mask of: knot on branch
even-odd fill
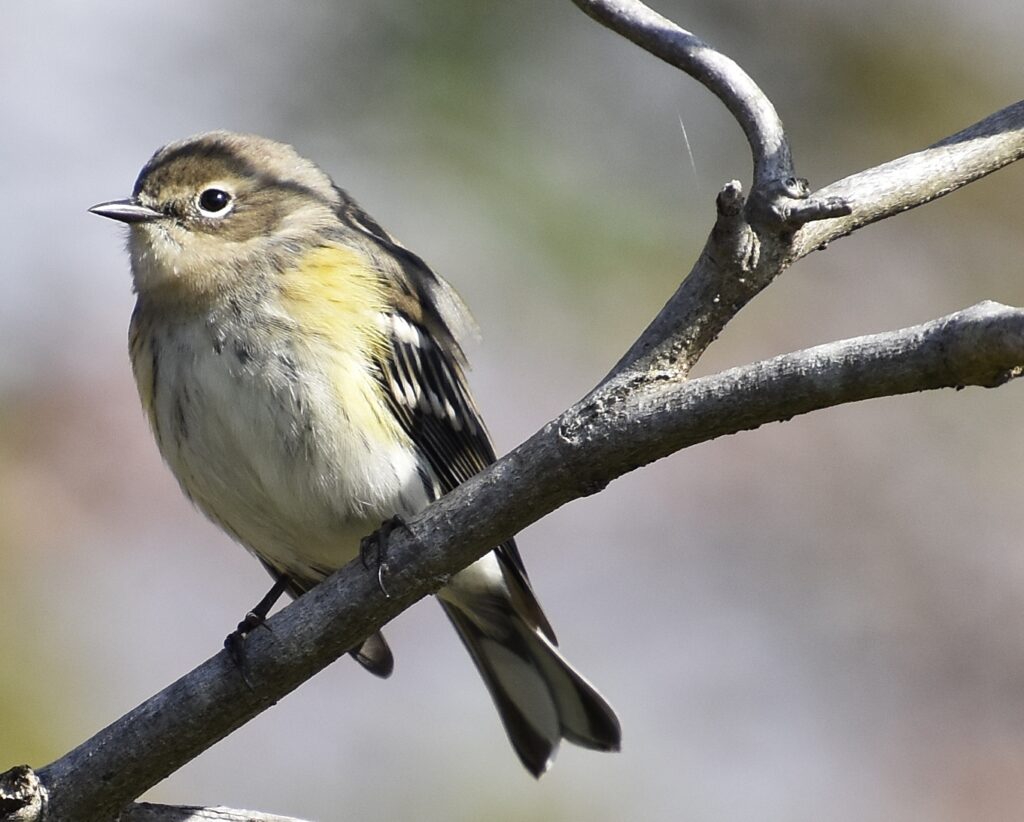
[[[575,449],[588,440],[588,432],[598,419],[603,411],[603,402],[599,399],[595,402],[590,402],[575,409],[571,409],[575,413],[566,413],[557,421],[557,431],[559,440],[566,446]]]
[[[998,387],[1024,374],[1024,331],[1021,324],[1019,310],[993,301],[984,301],[948,317],[934,334],[934,342],[942,351],[942,362],[949,375],[948,379],[959,386],[972,384],[990,388]]]
[[[565,412],[556,420],[548,424],[556,426],[558,439],[566,446],[573,449],[589,446],[604,439],[607,432],[599,430],[601,425],[622,414],[623,405],[644,385],[665,378],[656,372],[648,370],[639,373],[629,372],[614,380],[604,383],[584,399]]]
[[[15,767],[0,775],[0,822],[33,822],[41,818],[44,795],[42,784],[32,768],[26,765]]]
[[[840,197],[827,197],[819,199],[812,198],[802,201],[792,201],[779,204],[778,209],[778,215],[781,222],[789,228],[795,230],[810,222],[819,221],[851,215],[852,211],[851,203]]]
[[[716,198],[717,219],[712,234],[714,243],[710,250],[716,260],[726,263],[730,267],[746,273],[753,271],[760,261],[760,242],[745,218],[744,211],[746,203],[740,182],[734,180],[725,185]]]
[[[751,199],[751,217],[768,226],[783,229],[790,233],[811,222],[846,216],[852,213],[852,205],[844,198],[837,196],[815,197],[810,195],[810,188],[806,178],[788,177],[773,182],[755,191]]]
[[[716,205],[719,222],[739,219],[742,213],[745,202],[742,192],[742,184],[735,179],[726,184],[716,198]]]
[[[995,380],[987,387],[998,387],[1010,381],[1021,377],[1024,373],[1024,365],[1018,365],[1005,370],[996,375]]]

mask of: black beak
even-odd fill
[[[141,204],[134,198],[116,200],[98,204],[88,209],[92,213],[128,224],[149,222],[163,218],[164,214]]]

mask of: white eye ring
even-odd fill
[[[196,197],[196,206],[201,215],[210,218],[223,218],[232,210],[234,203],[233,195],[226,189],[213,185],[202,190]]]

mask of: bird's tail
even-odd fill
[[[523,764],[537,778],[551,765],[562,738],[590,749],[614,751],[620,748],[621,728],[614,711],[592,685],[576,672],[560,654],[555,638],[524,575],[500,562],[492,553],[452,578],[440,595],[442,604],[486,683],[511,742]]]

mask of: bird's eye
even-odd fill
[[[197,201],[199,210],[205,217],[223,217],[227,212],[232,200],[231,194],[221,189],[215,188],[208,188],[201,192]]]

